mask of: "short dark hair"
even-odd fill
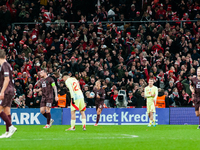
[[[62,75],[62,77],[67,76],[68,76],[68,72],[64,72]]]
[[[3,59],[4,59],[6,55],[5,51],[1,49],[0,52],[0,58]]]
[[[48,73],[48,72],[46,68],[44,68],[42,69],[40,70],[46,72],[44,73]]]
[[[150,77],[149,80],[154,80],[154,78],[152,77]]]

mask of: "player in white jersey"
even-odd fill
[[[74,131],[75,129],[75,123],[76,119],[75,112],[76,110],[80,111],[80,112],[82,116],[82,120],[83,130],[86,130],[86,119],[85,112],[86,108],[84,100],[84,97],[79,84],[78,80],[76,78],[68,76],[68,73],[64,72],[62,77],[65,82],[65,83],[69,90],[71,97],[71,128],[67,129],[67,131]]]
[[[154,79],[152,78],[149,79],[149,84],[145,89],[145,98],[147,98],[147,111],[150,121],[148,125],[150,127],[152,124],[153,121],[154,124],[153,125],[156,126],[156,123],[153,117],[153,116],[155,112],[155,107],[158,94],[158,88],[152,84],[154,84]]]

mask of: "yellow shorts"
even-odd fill
[[[155,104],[153,103],[147,103],[147,113],[153,112],[157,112],[155,110]]]
[[[85,103],[83,97],[82,99],[74,100],[75,105],[74,103],[73,105],[71,101],[71,111],[75,111],[76,110],[81,111],[85,111],[86,109]]]

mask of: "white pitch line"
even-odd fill
[[[84,140],[99,139],[115,139],[130,138],[136,138],[139,136],[135,135],[122,134],[118,134],[118,137],[98,137],[86,138],[88,137],[84,138],[76,138],[76,140]],[[6,139],[6,141],[30,141],[28,140],[36,141],[40,141],[45,140],[43,141],[55,140],[59,141],[66,140],[64,141],[68,140],[72,140],[70,139],[58,138],[46,139],[48,138],[40,139],[42,138],[38,139],[16,139],[10,138],[12,139]],[[1,138],[0,140],[1,142]]]

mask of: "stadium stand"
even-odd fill
[[[200,56],[200,42],[199,38],[200,34],[200,12],[199,1],[195,0],[153,0],[121,0],[117,1],[113,0],[41,0],[37,1],[25,0],[1,0],[0,5],[0,47],[6,51],[8,61],[13,69],[13,74],[16,92],[12,107],[25,108],[34,108],[39,107],[39,103],[41,99],[41,93],[34,93],[33,91],[38,88],[39,72],[41,68],[47,68],[50,76],[54,78],[60,95],[66,95],[66,107],[69,106],[70,100],[68,91],[61,79],[62,73],[66,70],[71,76],[75,76],[80,82],[81,87],[84,91],[85,101],[88,107],[94,107],[94,99],[89,98],[89,94],[92,90],[96,80],[101,79],[106,93],[105,107],[116,107],[116,100],[118,97],[118,91],[126,89],[128,107],[134,107],[139,108],[146,105],[144,97],[144,89],[150,77],[155,78],[155,85],[159,87],[159,97],[165,97],[165,107],[170,107],[193,106],[193,100],[189,86],[189,79],[196,74],[196,70],[199,66]],[[53,107],[59,106],[55,101]]]

